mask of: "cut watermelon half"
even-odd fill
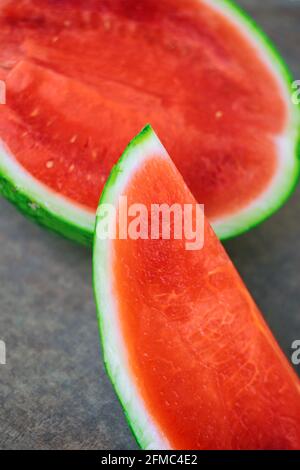
[[[96,210],[104,182],[126,144],[147,121],[157,129],[196,200],[205,204],[207,215],[219,237],[224,239],[242,233],[268,217],[283,204],[294,188],[299,174],[299,161],[297,155],[299,131],[299,110],[291,101],[291,78],[282,60],[268,40],[248,17],[230,2],[209,0],[104,0],[65,0],[58,3],[47,0],[7,0],[0,5],[0,78],[7,84],[7,104],[0,107],[0,164],[1,192],[24,212],[39,222],[75,240],[90,244],[93,234]]]
[[[134,203],[144,204],[150,213],[152,204],[196,204],[195,200],[153,130],[148,126],[132,141],[110,175],[102,195],[96,225],[94,248],[94,284],[105,363],[110,377],[123,406],[130,425],[141,447],[149,449],[300,449],[300,387],[299,380],[281,351],[258,309],[207,221],[204,224],[204,247],[197,251],[186,251],[183,239],[106,239],[98,234],[108,203],[117,209],[121,197],[127,197],[128,207]]]

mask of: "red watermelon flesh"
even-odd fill
[[[185,240],[122,239],[101,241],[96,235],[94,249],[94,283],[103,343],[104,355],[109,373],[125,409],[131,425],[143,448],[200,449],[300,449],[300,389],[299,380],[281,351],[253,300],[206,219],[204,227],[204,245],[201,250],[186,251]],[[195,205],[195,201],[167,154],[158,144],[154,132],[147,127],[129,146],[107,183],[100,204],[118,204],[118,198],[126,196],[128,208],[137,202],[146,206],[150,215],[152,204],[188,204]],[[140,397],[144,405],[140,407]],[[99,224],[102,219],[99,211]]]
[[[0,25],[0,39],[5,46],[0,53],[1,76],[7,80],[8,105],[1,108],[0,121],[1,137],[24,168],[49,187],[92,211],[96,209],[104,179],[130,138],[148,121],[156,128],[197,200],[206,204],[206,213],[212,220],[243,208],[263,191],[276,171],[278,150],[273,137],[284,132],[287,120],[287,112],[278,83],[255,49],[233,24],[203,1],[147,0],[140,2],[127,0],[81,1],[20,0],[19,2],[6,1],[1,8]]]

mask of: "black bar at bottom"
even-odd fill
[[[300,463],[300,451],[237,451],[233,452],[229,451],[101,451],[21,451],[8,451],[1,451],[2,457],[12,462],[16,460],[21,461],[23,466],[25,462],[44,462],[48,465],[61,464],[66,463],[74,466],[91,465],[106,467],[110,465],[120,465],[126,468],[136,468],[142,465],[148,466],[158,465],[162,466],[177,465],[184,467],[188,466],[192,468],[201,467],[206,464],[222,465],[227,463],[234,467],[246,464],[264,463],[273,464],[293,464]]]

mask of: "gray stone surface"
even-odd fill
[[[55,449],[127,449],[136,447],[121,410],[104,371],[99,344],[91,276],[91,255],[87,250],[66,241],[30,223],[20,215],[5,200],[0,200],[0,338],[7,342],[7,366],[0,366],[0,449],[28,449],[32,448]],[[287,355],[291,354],[290,346],[294,339],[300,339],[300,317],[299,313],[300,295],[300,211],[299,190],[282,210],[270,220],[247,235],[226,243],[226,247],[264,313],[267,320]],[[296,77],[300,78],[299,46],[300,42],[300,1],[276,0],[242,0],[242,4],[248,9],[274,40],[290,65]]]

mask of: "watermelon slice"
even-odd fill
[[[94,249],[94,283],[105,362],[108,372],[123,406],[130,425],[141,447],[145,449],[300,449],[300,385],[298,379],[281,351],[254,302],[207,221],[204,222],[204,245],[201,250],[187,251],[183,240],[173,239],[106,239],[99,236],[98,229],[103,223],[103,211],[97,216]],[[163,147],[149,125],[131,142],[119,162],[114,168],[103,192],[99,208],[109,204],[117,208],[120,196],[127,197],[128,206],[137,203],[144,204],[150,213],[150,204],[195,204],[195,200]]]
[[[65,0],[58,2],[47,0],[7,0],[0,5],[0,78],[7,84],[7,106],[0,106],[0,131],[1,141],[0,166],[1,192],[24,212],[39,222],[71,238],[86,243],[91,242],[94,227],[95,213],[104,182],[112,166],[131,137],[148,121],[157,129],[197,201],[205,203],[207,215],[220,238],[227,238],[245,231],[265,219],[278,209],[292,192],[299,174],[297,147],[299,132],[299,111],[290,98],[290,75],[274,48],[249,18],[230,2],[222,0],[102,0]]]

